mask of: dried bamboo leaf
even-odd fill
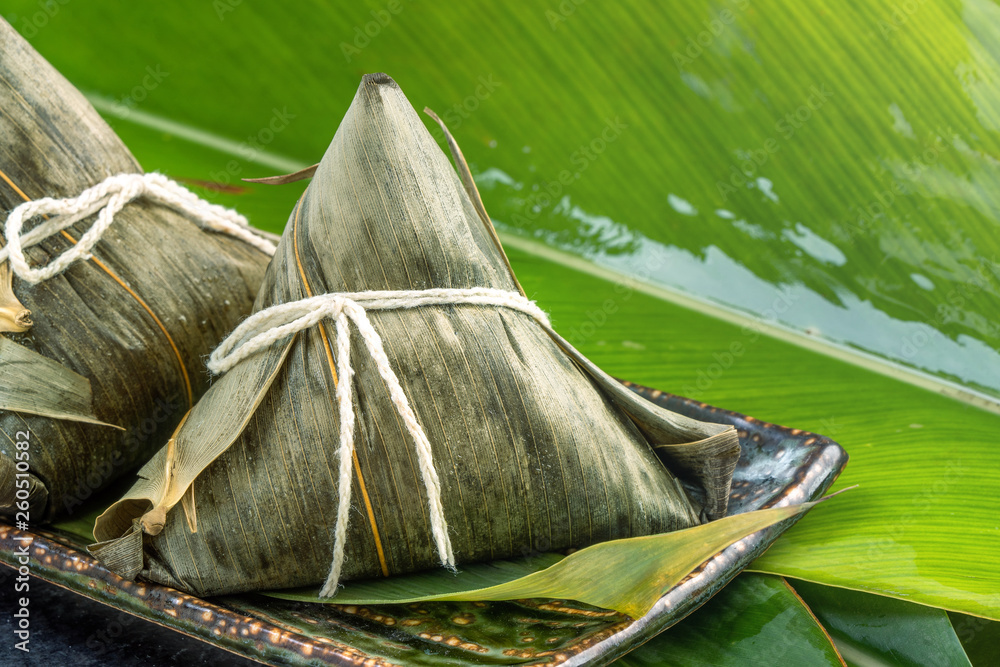
[[[704,490],[703,502],[705,517],[710,520],[725,516],[730,490],[730,483],[740,452],[738,439],[732,427],[695,421],[665,410],[640,398],[595,366],[560,336],[554,334],[553,339],[591,375],[633,420],[654,446],[656,453],[667,461],[671,468]],[[518,282],[483,202],[463,153],[445,124],[431,109],[425,107],[424,112],[434,120],[442,129],[464,188],[496,244],[519,290],[524,293]]]
[[[55,361],[42,356],[5,338],[0,337],[0,367],[4,370],[0,378],[0,409],[62,420],[75,421],[125,430],[121,427],[103,422],[97,418],[93,411],[91,387],[88,380]]]
[[[29,433],[31,473],[45,483],[49,504],[31,516],[33,523],[72,510],[99,488],[144,462],[164,443],[183,415],[210,384],[200,362],[250,309],[270,258],[262,252],[226,235],[205,232],[183,215],[142,198],[124,207],[95,248],[89,261],[75,263],[61,274],[34,286],[14,276],[11,291],[35,321],[30,334],[7,331],[3,340],[32,352],[39,369],[0,367],[0,381],[14,390],[14,371],[24,378],[51,377],[54,360],[90,384],[93,420],[66,421],[66,417],[83,414],[82,383],[60,418],[28,413],[27,405],[8,402],[0,410],[0,443],[9,443],[20,430]],[[128,150],[78,91],[53,69],[7,22],[0,20],[0,144],[0,209],[7,211],[29,199],[74,197],[113,174],[143,172]],[[73,246],[93,223],[90,217],[26,250],[30,265],[41,265]],[[9,264],[0,262],[0,309],[13,302],[5,298]],[[35,396],[31,400],[48,402],[44,415],[54,415],[62,396]],[[0,459],[14,456],[9,446],[0,444]],[[100,427],[91,422],[117,424],[127,432]],[[0,494],[0,515],[12,500]]]
[[[134,579],[141,569],[142,560],[136,561],[134,554],[142,549],[143,531],[140,524],[140,519],[136,518],[123,537],[91,545],[88,549],[94,556],[99,558],[108,568],[126,579]]]
[[[651,445],[688,443],[694,459],[728,458],[738,441],[733,427],[703,424],[649,405],[599,371],[568,344],[525,313],[493,307],[465,305],[370,311],[368,315],[433,450],[451,540],[460,562],[495,560],[530,550],[560,549],[638,535],[668,532],[696,525],[718,508],[702,504],[727,489],[729,480],[696,474],[683,481],[656,456]],[[172,460],[163,449],[143,470],[136,486],[97,520],[95,553],[129,542],[121,572],[133,572],[141,561],[141,576],[202,595],[314,584],[324,579],[330,566],[339,490],[337,376],[329,322],[300,333],[283,352],[274,348],[245,360],[218,381],[178,433]],[[255,306],[257,310],[323,293],[484,287],[516,292],[517,285],[488,221],[397,85],[385,75],[366,75],[354,101],[287,226]],[[410,440],[374,363],[356,347],[351,357],[357,445],[351,465],[354,508],[347,528],[346,579],[428,569],[437,563],[424,489]],[[164,510],[162,532],[136,540],[142,517],[158,507]],[[188,492],[197,510],[197,533],[192,533],[176,503]],[[218,419],[221,410],[245,410],[247,418]],[[468,170],[457,152],[458,171]]]
[[[21,333],[27,331],[33,324],[30,318],[31,312],[22,305],[14,293],[12,282],[13,276],[8,265],[5,263],[0,266],[0,332]]]
[[[243,364],[221,379],[185,417],[175,434],[138,473],[140,479],[123,498],[111,506],[97,519],[94,534],[99,541],[110,540],[130,530],[135,520],[142,520],[147,533],[152,522],[156,527],[152,529],[157,534],[163,527],[162,516],[184,498],[188,498],[188,527],[195,533],[193,482],[202,471],[223,452],[229,448],[246,426],[277,376],[295,339],[290,339],[284,346],[270,348],[258,365]],[[132,558],[141,564],[141,541],[138,549],[133,549]],[[181,428],[190,422],[191,428],[186,431]]]
[[[317,164],[292,173],[288,174],[259,178],[244,178],[243,181],[247,182],[274,185],[278,185],[287,184],[310,178],[312,178],[316,170],[319,165]]]
[[[553,339],[592,376],[622,407],[650,440],[658,454],[669,459],[675,469],[705,489],[704,509],[707,519],[716,519],[725,515],[730,489],[730,481],[740,454],[738,439],[732,427],[698,422],[665,410],[640,398],[595,366],[560,336],[554,334]],[[442,129],[464,188],[501,253],[519,290],[523,293],[484,205],[463,153],[445,124],[431,109],[425,107],[424,112],[434,120]]]
[[[442,130],[463,186],[465,190],[502,257],[519,292],[524,296],[524,291],[517,279],[491,219],[488,214],[468,165],[460,148],[444,122],[430,109],[425,107],[424,112],[434,120]]]
[[[34,475],[29,472],[26,477],[19,476],[16,461],[9,457],[0,456],[0,512],[4,512],[14,515],[18,511],[25,511],[23,507],[19,509],[16,504],[25,499],[28,504],[27,513],[29,517],[37,515],[45,508],[48,498],[48,494],[45,484]],[[18,498],[16,492],[18,488],[18,482],[22,479],[27,479],[27,498]],[[15,444],[24,440],[15,440]],[[23,438],[23,432],[19,435]],[[23,470],[19,473],[23,475]],[[22,491],[26,488],[22,486]]]
[[[731,488],[732,475],[740,455],[738,436],[733,426],[699,421],[665,409],[642,398],[600,369],[559,335],[552,331],[551,335],[558,345],[596,381],[604,392],[632,419],[670,469],[700,489],[704,494],[701,500],[706,520],[715,520],[725,515]]]
[[[181,502],[188,528],[191,533],[197,533],[197,522],[196,505],[194,495],[194,481],[188,487],[181,499]]]
[[[731,488],[732,477],[740,456],[740,449],[738,441],[734,444],[728,433],[723,432],[698,441],[687,443],[664,443],[651,439],[655,452],[668,467],[684,479],[694,481],[697,487],[704,490],[704,496],[699,496],[705,518],[709,520],[718,519],[726,515]]]

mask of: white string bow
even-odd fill
[[[335,533],[334,553],[330,571],[321,591],[321,597],[331,597],[336,594],[344,561],[347,525],[352,493],[355,420],[353,406],[353,369],[350,362],[351,344],[350,323],[356,327],[384,382],[391,400],[414,442],[423,483],[427,491],[432,533],[441,564],[454,569],[455,561],[441,498],[441,484],[434,463],[430,444],[390,364],[381,339],[367,316],[366,310],[404,309],[436,305],[474,305],[503,307],[528,314],[545,327],[551,327],[547,316],[536,304],[518,293],[489,288],[451,289],[440,288],[410,291],[375,291],[327,294],[270,307],[255,314],[239,325],[211,355],[208,367],[214,373],[223,373],[243,360],[291,335],[314,326],[328,318],[334,320],[336,335],[336,370],[338,377],[336,392],[340,422],[339,469],[339,495]]]

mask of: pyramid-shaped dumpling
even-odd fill
[[[27,511],[32,524],[80,510],[87,499],[117,478],[145,462],[165,441],[210,383],[201,361],[250,310],[270,257],[263,251],[229,235],[206,232],[179,211],[142,198],[125,205],[87,258],[36,284],[15,275],[7,258],[0,259],[0,515]],[[27,201],[72,198],[116,175],[143,177],[141,168],[120,140],[85,99],[7,23],[0,20],[0,208],[7,214]],[[30,269],[35,270],[77,246],[96,219],[91,215],[23,251]],[[42,216],[34,216],[25,231],[37,230]],[[0,247],[9,252],[9,240],[0,229]]]
[[[555,549],[685,528],[725,510],[730,474],[740,447],[733,427],[697,422],[647,403],[600,371],[536,318],[517,309],[461,303],[389,310],[370,309],[367,315],[431,447],[450,544],[458,562],[498,559],[537,549]],[[352,331],[351,377],[337,377],[336,328],[328,319],[244,359],[224,374],[180,429],[175,440],[145,467],[136,486],[97,521],[95,552],[115,569],[202,595],[308,585],[323,582],[331,568],[340,492],[338,382],[352,382],[357,449],[350,467],[351,499],[343,578],[369,577],[424,569],[442,562],[432,526],[433,505],[411,437],[366,346]],[[293,211],[257,302],[257,311],[323,294],[480,288],[516,293],[520,290],[489,223],[395,82],[385,75],[367,75],[308,188]],[[653,445],[664,445],[665,466]]]

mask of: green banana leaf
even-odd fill
[[[713,665],[844,665],[827,633],[784,579],[765,575],[742,574],[705,605],[677,626],[670,628],[615,663],[616,667],[656,667],[669,664],[675,667]]]
[[[790,584],[832,636],[837,648],[849,665],[892,665],[920,667],[927,664],[967,667],[971,664],[947,615],[944,611],[880,596],[799,581],[791,580]]]

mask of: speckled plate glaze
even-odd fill
[[[649,613],[636,621],[617,613],[562,600],[531,600],[497,603],[432,603],[382,606],[318,605],[282,601],[258,595],[228,596],[204,600],[158,585],[126,581],[110,572],[88,554],[78,537],[46,531],[23,532],[0,522],[0,561],[16,567],[15,550],[30,536],[30,574],[93,599],[248,658],[274,665],[605,665],[686,616],[714,595],[793,523],[795,518],[747,537],[715,555],[660,599]],[[804,502],[822,495],[847,463],[847,454],[838,444],[823,436],[771,424],[660,391],[625,382],[634,391],[666,408],[698,419],[736,425],[743,449],[734,480],[729,513]]]

